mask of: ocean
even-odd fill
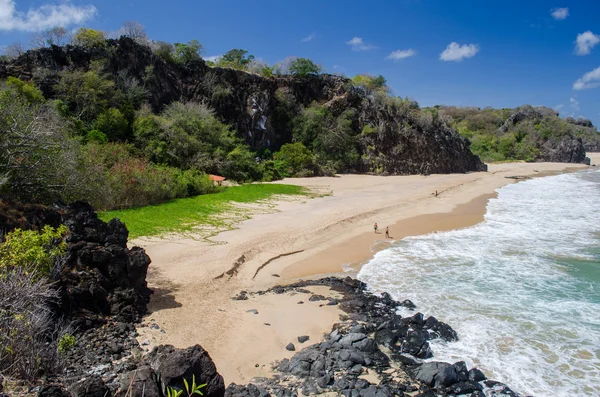
[[[522,395],[547,396],[600,396],[600,171],[586,171],[533,179],[499,188],[497,198],[489,200],[484,222],[470,228],[406,238],[396,242],[388,249],[379,252],[360,271],[358,277],[376,291],[386,291],[398,300],[411,299],[417,306],[417,310],[447,323],[457,332],[460,340],[452,343],[436,342],[432,344],[434,360],[452,362],[462,360],[483,370],[488,377],[505,383]]]

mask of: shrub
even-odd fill
[[[68,229],[63,225],[55,229],[47,225],[41,231],[17,229],[7,234],[6,234],[4,243],[0,244],[0,274],[5,274],[15,268],[22,268],[27,273],[34,272],[40,276],[44,276],[49,274],[52,268],[55,258],[65,252],[66,248],[66,244],[62,239]]]
[[[17,267],[4,274],[0,279],[0,373],[20,379],[32,381],[44,374],[52,375],[59,372],[60,362],[57,345],[58,335],[62,332],[52,318],[52,305],[58,303],[58,293],[47,281],[34,272],[26,272],[21,268]]]
[[[58,341],[58,350],[59,354],[63,355],[70,350],[75,346],[75,337],[69,333],[65,333]]]
[[[101,144],[91,143],[83,147],[79,179],[85,181],[86,191],[82,189],[75,193],[70,199],[87,198],[94,207],[105,210],[125,208],[156,204],[173,199],[214,192],[215,188],[206,174],[196,169],[181,170],[173,167],[156,165],[131,154],[126,145],[115,143]]]
[[[315,166],[314,161],[314,156],[304,144],[300,142],[284,144],[278,152],[274,154],[275,163],[275,167],[282,176],[299,176],[297,175],[309,176],[313,175]]]
[[[18,88],[0,85],[0,155],[0,194],[25,201],[51,201],[59,196],[71,180],[75,159],[73,148],[77,145],[67,134],[64,121],[59,116],[53,106],[48,103],[31,103],[26,94],[21,94]]]
[[[128,121],[120,110],[115,108],[110,108],[100,114],[94,122],[94,129],[102,133],[110,140],[125,140],[130,134],[130,126]]]
[[[13,88],[21,97],[25,98],[28,103],[34,105],[44,103],[45,99],[41,91],[37,89],[34,85],[30,83],[26,83],[19,79],[11,76],[9,76],[6,82],[8,87]]]

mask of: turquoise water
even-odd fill
[[[521,393],[539,396],[600,396],[600,171],[544,177],[506,186],[498,190],[498,197],[489,201],[484,222],[471,228],[408,238],[397,242],[389,249],[380,252],[359,272],[359,277],[377,291],[386,291],[399,300],[411,299],[421,311],[448,323],[458,332],[460,340],[451,344],[436,343],[432,346],[436,360],[450,361],[465,360],[469,365],[480,367],[488,376],[505,382]]]

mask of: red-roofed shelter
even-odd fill
[[[211,180],[220,186],[221,184],[226,178],[222,176],[214,175],[210,174],[209,177]]]

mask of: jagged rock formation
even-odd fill
[[[61,305],[60,312],[68,317],[80,327],[90,327],[93,323],[102,324],[106,315],[122,322],[135,322],[146,312],[150,291],[147,287],[146,276],[150,259],[140,247],[127,248],[128,232],[124,224],[116,218],[107,223],[99,220],[92,207],[84,202],[77,202],[70,205],[57,207],[61,213],[63,222],[68,228],[68,235],[66,239],[68,246],[66,255],[57,262],[56,276],[61,288]]]
[[[575,119],[571,117],[567,117],[565,121],[576,126],[575,130],[575,134],[582,139],[583,145],[586,152],[600,152],[600,134],[592,123],[591,120],[579,118],[580,119]]]
[[[358,90],[353,90],[349,79],[327,74],[302,78],[282,76],[268,78],[233,69],[208,67],[202,60],[189,62],[184,65],[168,63],[153,54],[150,49],[126,38],[108,40],[106,48],[87,49],[71,46],[45,48],[28,52],[10,64],[0,63],[0,79],[13,76],[26,80],[33,80],[46,97],[53,98],[56,93],[53,88],[59,80],[59,72],[66,69],[87,70],[93,60],[105,60],[105,71],[114,77],[121,73],[142,82],[149,94],[147,99],[155,112],[174,101],[196,101],[209,103],[223,121],[235,128],[239,136],[254,149],[268,148],[275,151],[283,144],[292,142],[290,123],[299,107],[305,107],[314,102],[322,104],[336,102],[345,109],[356,109],[355,131],[359,133],[366,124],[375,125],[380,130],[378,137],[362,140],[360,146],[365,161],[351,171],[401,174],[481,171],[487,169],[469,150],[469,142],[442,122],[423,123],[413,114],[400,114],[394,109],[377,105],[373,98]]]
[[[72,321],[75,328],[83,329],[104,323],[107,316],[124,323],[137,321],[146,311],[151,291],[147,288],[146,277],[150,259],[141,247],[127,248],[128,231],[123,223],[116,218],[107,223],[100,220],[91,206],[85,202],[78,202],[68,205],[58,203],[52,207],[19,203],[1,199],[0,204],[0,231],[6,233],[16,228],[29,229],[39,229],[46,225],[56,227],[64,223],[68,229],[66,254],[56,261],[52,274],[60,293],[60,305],[56,312],[56,317],[64,317]]]

